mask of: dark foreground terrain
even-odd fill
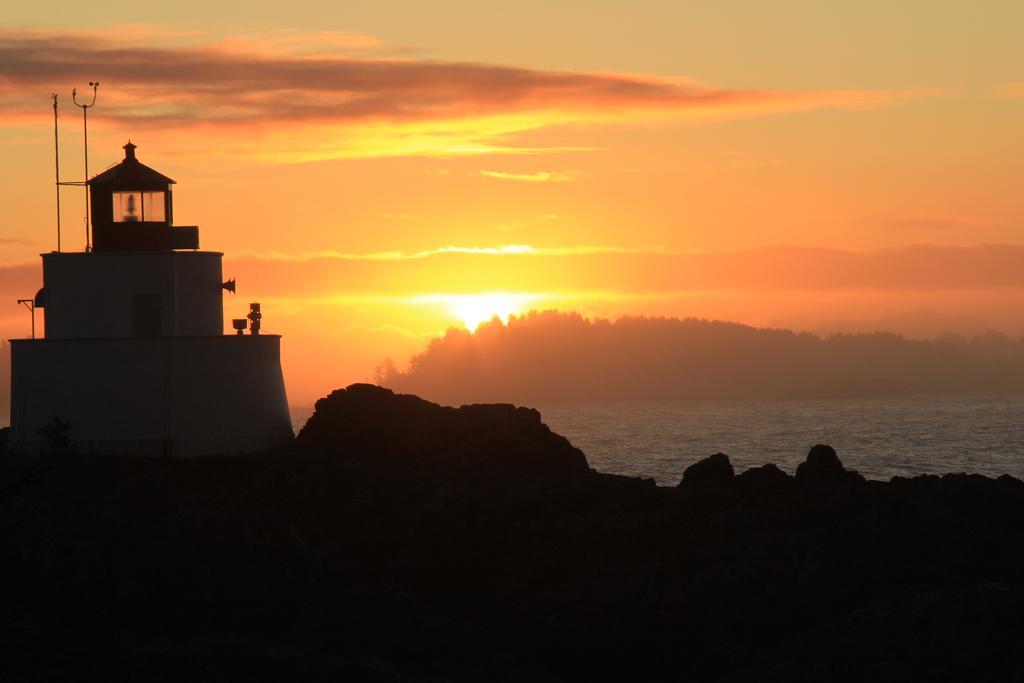
[[[591,471],[583,454],[543,425],[536,411],[499,405],[449,409],[367,385],[355,385],[325,398],[288,453],[178,460],[89,457],[61,454],[32,459],[6,454],[0,479],[0,681],[276,681],[849,680],[1024,680],[1024,482],[958,474],[875,482],[845,470],[830,447],[815,446],[794,478],[769,465],[734,475],[727,457],[715,455],[691,467],[676,488]]]

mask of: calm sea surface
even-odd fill
[[[538,406],[546,424],[584,451],[591,466],[603,472],[652,477],[665,486],[677,484],[686,466],[719,450],[729,455],[737,471],[771,462],[792,474],[813,443],[832,444],[846,467],[875,480],[929,473],[968,472],[997,476],[1005,473],[1024,479],[1024,397],[928,397],[763,401],[691,401],[643,403],[563,404]],[[310,410],[295,409],[297,430],[309,415]]]

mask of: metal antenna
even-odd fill
[[[35,339],[35,299],[18,299],[17,303],[25,306],[31,312],[31,338]]]
[[[58,95],[52,92],[54,119],[55,162],[56,196],[57,241],[57,253],[61,252],[61,225],[60,202],[60,191],[59,156],[58,123]]]
[[[93,96],[91,101],[87,104],[77,102],[77,88],[73,88],[72,92],[72,96],[74,104],[82,108],[83,114],[85,177],[84,185],[85,187],[85,205],[86,209],[85,218],[86,240],[86,251],[91,251],[90,230],[90,215],[88,182],[89,178],[88,161],[88,143],[87,120],[87,111],[95,104],[98,88],[100,84],[97,80],[96,82],[89,82],[89,86],[93,88]]]

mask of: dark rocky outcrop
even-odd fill
[[[845,474],[846,470],[840,461],[834,449],[828,445],[817,444],[811,448],[804,463],[799,464],[796,474],[798,480],[802,477],[819,477],[823,478],[840,477]]]
[[[808,483],[854,484],[863,482],[864,478],[855,471],[846,470],[832,446],[819,444],[813,446],[810,450],[805,461],[798,466],[796,472],[796,478],[798,482]]]
[[[727,457],[717,454],[689,468],[678,488],[590,471],[582,454],[543,425],[535,411],[504,406],[443,407],[359,384],[325,398],[292,449],[282,453],[182,460],[82,456],[29,459],[7,454],[0,476],[0,681],[264,681],[691,680],[704,681],[1021,680],[1024,642],[1024,482],[962,474],[867,482],[844,468],[832,448],[816,446],[793,478],[771,464],[734,474]]]
[[[787,485],[793,480],[777,466],[771,463],[766,464],[755,468],[750,468],[737,476],[737,483],[743,488],[749,491],[769,487],[774,487]]]
[[[589,471],[585,456],[565,438],[552,432],[542,421],[539,411],[505,404],[469,405],[458,408],[445,407],[408,395],[397,395],[387,389],[367,384],[354,384],[317,401],[315,411],[297,437],[299,447],[329,450],[338,457],[350,459],[375,472],[434,478],[468,477],[493,480],[514,479],[545,482],[583,475]]]
[[[721,485],[729,482],[734,477],[734,469],[727,455],[723,453],[716,453],[687,467],[679,486],[690,486]]]

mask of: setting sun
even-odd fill
[[[464,325],[471,331],[475,331],[481,324],[497,317],[504,323],[508,322],[509,316],[522,312],[528,304],[537,298],[530,295],[496,292],[467,295],[453,295],[448,298],[447,306],[451,314],[462,320]]]

